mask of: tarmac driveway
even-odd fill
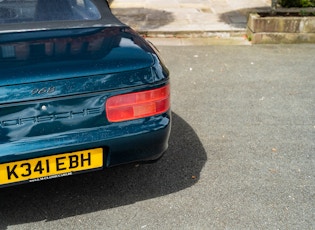
[[[315,45],[262,45],[260,46],[213,46],[159,47],[171,71],[173,123],[169,149],[164,157],[157,163],[148,165],[130,165],[114,168],[99,172],[2,189],[0,191],[0,229],[314,229],[315,223],[314,211],[315,205],[315,97],[314,93],[315,85]]]

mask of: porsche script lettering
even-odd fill
[[[38,123],[56,121],[67,119],[71,119],[80,117],[84,117],[93,116],[101,113],[102,112],[101,108],[88,108],[78,111],[74,111],[64,112],[46,115],[38,116],[25,117],[8,120],[4,120],[0,121],[0,126],[2,127],[6,127],[20,125],[24,125],[28,123]]]

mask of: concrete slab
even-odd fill
[[[168,37],[172,32],[174,36],[185,33],[191,33],[191,37],[196,37],[202,35],[211,35],[222,32],[227,33],[245,35],[246,29],[247,13],[254,11],[259,8],[268,8],[270,5],[270,0],[186,0],[113,0],[111,3],[112,12],[123,22],[127,24],[142,34],[151,34],[151,36]]]

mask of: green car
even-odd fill
[[[21,183],[46,180],[133,162],[158,160],[167,149],[171,123],[169,72],[162,62],[156,49],[129,27],[113,16],[106,1],[102,0],[1,0],[0,5],[0,186],[7,186]]]

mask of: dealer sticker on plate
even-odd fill
[[[30,182],[44,180],[66,176],[72,175],[73,173],[83,171],[95,169],[101,169],[103,166],[103,148],[96,148],[98,149],[85,150],[76,152],[50,156],[37,158],[32,159],[0,164],[0,186],[24,181],[28,181]]]

